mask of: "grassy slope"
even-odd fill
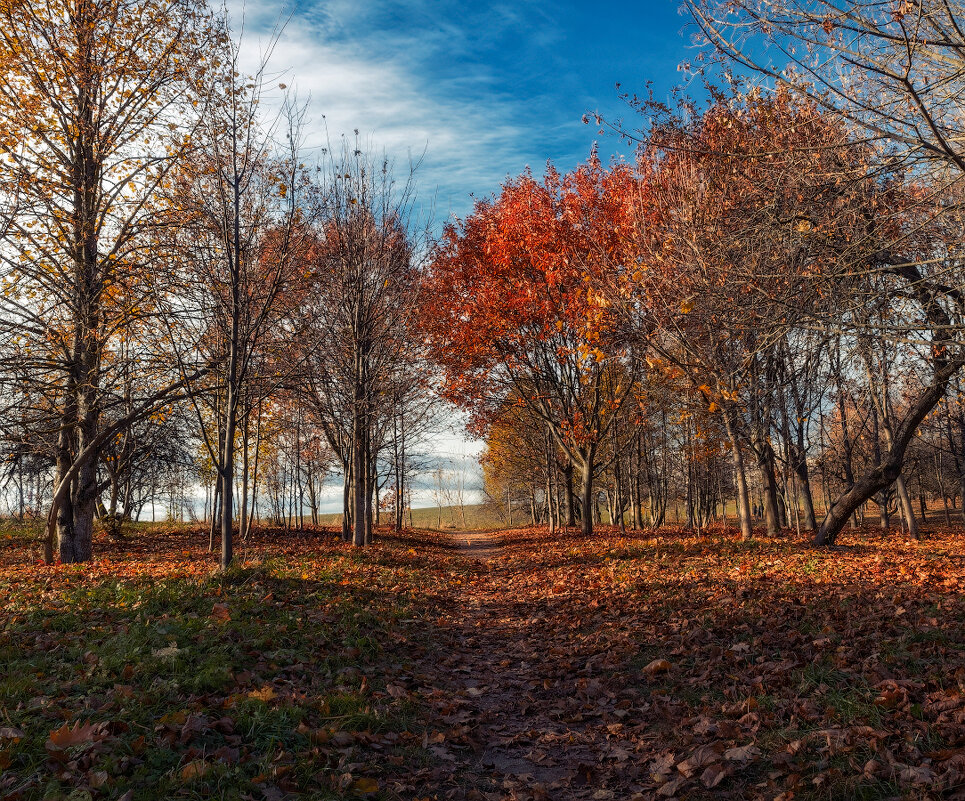
[[[503,519],[490,507],[485,505],[466,505],[463,510],[456,506],[443,506],[441,511],[442,529],[470,530],[505,528],[509,518]],[[412,526],[421,529],[439,529],[440,507],[428,507],[412,509]],[[320,523],[331,526],[340,525],[341,514],[320,515]],[[529,517],[517,515],[513,516],[516,524],[528,522]],[[465,511],[465,520],[462,518]]]
[[[156,529],[120,544],[103,539],[97,542],[98,558],[89,565],[44,567],[31,560],[26,539],[6,539],[0,573],[0,596],[6,600],[0,622],[0,797],[63,798],[71,789],[115,799],[130,790],[134,799],[240,797],[240,793],[258,791],[266,798],[308,788],[321,799],[373,788],[399,764],[420,763],[422,747],[411,704],[385,693],[397,640],[393,625],[410,610],[412,588],[427,583],[420,565],[395,541],[360,555],[329,535],[287,539],[265,536],[239,548],[245,567],[217,575],[202,532]]]

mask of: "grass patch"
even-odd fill
[[[12,793],[21,799],[127,797],[135,799],[268,797],[312,791],[314,797],[352,795],[352,782],[365,777],[383,784],[396,768],[421,750],[419,717],[411,699],[396,699],[383,692],[390,673],[381,667],[391,646],[394,621],[410,612],[406,599],[387,589],[405,578],[406,566],[372,568],[381,557],[340,554],[338,546],[320,546],[321,553],[282,556],[219,573],[212,572],[210,560],[187,535],[155,536],[151,559],[113,558],[84,566],[46,568],[13,564],[0,574],[0,590],[14,600],[0,619],[0,723],[11,736],[0,739],[0,798]],[[389,585],[360,580],[353,571],[384,576]]]

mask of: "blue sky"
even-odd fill
[[[388,153],[402,173],[409,157],[425,156],[416,178],[423,202],[433,199],[435,222],[471,210],[471,197],[491,194],[505,178],[529,167],[540,173],[548,158],[565,170],[585,158],[595,140],[605,156],[632,151],[613,135],[599,137],[596,126],[581,123],[583,113],[600,111],[609,119],[624,118],[631,124],[635,115],[618,99],[617,81],[628,91],[644,93],[650,80],[660,100],[683,78],[676,66],[695,54],[690,44],[691,28],[675,2],[629,3],[594,2],[554,3],[529,1],[484,3],[455,0],[299,0],[295,6],[273,0],[257,3],[232,0],[229,6],[236,29],[244,15],[243,45],[248,63],[254,64],[274,24],[292,12],[270,64],[309,104],[309,143],[316,146],[357,129],[367,150]]]

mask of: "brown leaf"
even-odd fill
[[[311,731],[308,736],[311,742],[317,745],[326,744],[331,738],[331,730],[318,728]]]
[[[650,768],[650,772],[655,781],[659,782],[659,778],[668,776],[672,771],[676,763],[676,757],[671,753],[664,753],[657,756],[651,761]]]
[[[671,663],[665,659],[655,659],[643,668],[643,672],[648,675],[656,675],[668,672],[671,670]]]
[[[110,778],[108,773],[104,771],[94,771],[89,774],[89,782],[91,787],[95,789],[105,786],[108,782]]]
[[[936,782],[937,777],[933,770],[927,765],[919,766],[906,766],[899,774],[900,781],[905,784],[910,784],[920,786],[930,786]]]
[[[15,742],[18,741],[26,735],[21,729],[10,727],[0,727],[0,740],[11,740]]]
[[[230,621],[231,619],[230,613],[227,605],[223,603],[215,603],[210,614],[211,619],[224,623]]]
[[[727,749],[724,753],[724,758],[731,761],[744,762],[749,762],[761,755],[761,751],[752,743],[743,746]]]
[[[355,792],[363,794],[370,794],[378,792],[379,788],[379,784],[377,780],[367,777],[361,777],[353,781],[350,786],[349,789]]]
[[[884,709],[892,709],[899,705],[902,699],[902,692],[894,690],[886,690],[879,695],[873,702],[874,705]]]
[[[707,744],[699,747],[686,759],[679,763],[677,766],[678,771],[688,778],[692,777],[699,769],[718,761],[719,757],[719,752],[715,746],[711,744]]]
[[[700,781],[706,788],[711,789],[717,786],[729,773],[729,768],[719,763],[714,763],[707,767],[701,776]]]
[[[45,746],[48,751],[61,751],[71,747],[89,744],[103,740],[107,737],[102,723],[93,724],[89,723],[81,724],[78,720],[71,729],[67,723],[51,732]]]
[[[657,795],[663,797],[674,797],[681,787],[688,782],[686,778],[681,777],[663,784],[657,791]]]

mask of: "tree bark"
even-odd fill
[[[736,430],[736,426],[728,409],[723,416],[725,425],[725,429],[731,444],[731,453],[735,471],[735,477],[737,485],[737,511],[742,540],[749,541],[753,536],[753,523],[750,504],[748,484],[743,456]]]

